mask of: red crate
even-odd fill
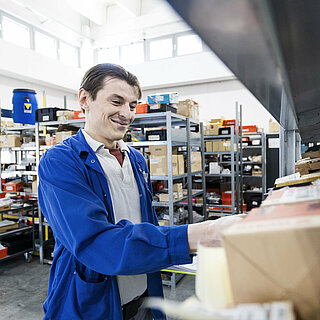
[[[229,120],[223,120],[223,126],[235,126],[236,124],[236,120],[235,119],[231,119]]]
[[[250,141],[249,137],[242,137],[242,141],[245,142],[246,142]]]
[[[136,110],[135,114],[143,114],[148,112],[148,104],[139,104],[136,106]]]
[[[23,191],[23,183],[7,183],[5,184],[4,185],[4,191],[12,192],[16,192]]]
[[[74,111],[74,119],[84,119],[85,117],[85,115],[83,111],[81,110],[77,110],[79,111]]]
[[[1,259],[7,256],[7,252],[8,248],[6,247],[3,248],[5,249],[0,249],[0,259]]]
[[[257,126],[255,125],[250,125],[248,126],[243,126],[242,128],[242,132],[245,133],[256,133],[257,131]]]

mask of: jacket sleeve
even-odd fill
[[[147,273],[158,271],[162,268],[175,264],[189,263],[191,259],[189,254],[187,236],[187,225],[170,227],[164,226],[156,226],[149,223],[133,224],[127,220],[122,220],[115,224],[109,223],[107,219],[108,215],[104,202],[90,187],[85,172],[85,168],[72,156],[60,152],[55,154],[49,151],[42,157],[39,167],[39,204],[51,227],[55,236],[62,244],[68,250],[82,263],[94,271],[108,275],[127,275]]]

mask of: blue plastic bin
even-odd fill
[[[39,107],[36,98],[36,91],[29,89],[13,89],[13,97],[12,101],[13,107],[13,119],[14,123],[31,124],[35,124],[35,110]]]

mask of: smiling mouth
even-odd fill
[[[126,127],[131,123],[126,122],[116,121],[112,119],[110,119],[112,122],[121,127]]]

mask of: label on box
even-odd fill
[[[156,164],[160,163],[160,159],[150,159],[150,164]]]
[[[49,115],[45,115],[47,116],[43,116],[43,121],[49,121]]]
[[[8,186],[5,188],[9,191],[13,190],[13,187],[12,186]]]
[[[160,141],[160,135],[149,135],[148,137],[148,141]]]

